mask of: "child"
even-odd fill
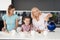
[[[15,8],[12,4],[10,5],[9,5],[7,13],[2,17],[4,24],[4,28],[3,26],[2,31],[6,31],[5,30],[9,31],[16,30],[18,26],[18,16],[14,14]]]
[[[23,32],[26,31],[27,32],[31,31],[32,27],[30,23],[30,17],[24,17],[23,20],[24,24],[22,26],[21,32],[22,30]]]

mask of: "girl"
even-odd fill
[[[9,5],[8,9],[8,13],[5,14],[2,18],[4,22],[4,28],[3,26],[2,31],[6,31],[4,30],[10,31],[14,29],[16,30],[18,26],[18,16],[14,14],[15,8],[13,5]]]
[[[46,29],[44,28],[47,28],[47,24],[46,23],[51,16],[52,18],[52,14],[49,13],[47,14],[42,13],[37,7],[33,7],[35,8],[32,8],[31,12],[32,22],[34,27],[37,32],[42,32]]]
[[[22,31],[26,31],[27,32],[31,31],[32,25],[30,23],[30,18],[28,17],[24,17],[23,21],[24,23],[22,26],[21,32]]]

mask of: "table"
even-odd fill
[[[16,33],[15,35],[11,35],[10,33],[1,32],[0,30],[0,39],[20,39],[33,40],[60,40],[60,28],[56,28],[55,31],[56,32],[48,32],[47,35],[39,34],[32,35],[29,33],[24,33],[25,35],[21,35],[24,34],[20,32],[21,33]]]

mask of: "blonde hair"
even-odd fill
[[[33,7],[31,11],[31,17],[36,19],[35,15],[34,15],[33,11],[37,9],[40,13],[38,13],[40,16],[41,11],[36,7]]]

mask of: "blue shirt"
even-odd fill
[[[13,30],[16,26],[16,19],[18,19],[18,16],[14,14],[15,15],[9,16],[8,16],[5,14],[2,18],[5,22],[6,20],[7,30],[9,31]]]

